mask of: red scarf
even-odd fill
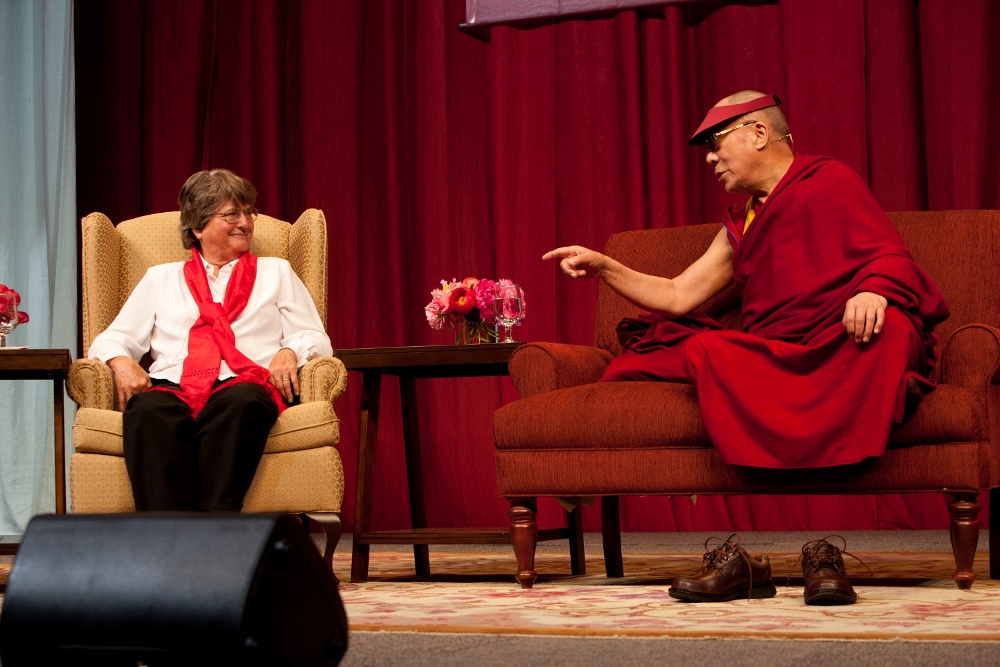
[[[200,316],[191,327],[188,340],[188,353],[184,361],[179,390],[163,387],[152,388],[172,392],[185,401],[191,409],[192,415],[196,417],[215,390],[235,383],[250,382],[261,386],[268,390],[280,414],[286,407],[278,390],[269,382],[270,372],[252,361],[236,348],[231,322],[236,319],[246,306],[255,283],[257,258],[248,251],[235,263],[222,304],[213,301],[204,263],[198,251],[192,247],[192,258],[184,266],[184,276],[190,292],[199,308]],[[237,375],[216,389],[222,358]]]

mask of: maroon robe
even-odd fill
[[[916,264],[893,225],[859,177],[846,166],[826,157],[798,156],[762,206],[744,236],[745,206],[731,206],[725,224],[733,250],[734,280],[743,297],[744,331],[728,331],[699,311],[672,320],[656,315],[621,322],[618,333],[625,350],[608,368],[602,380],[659,380],[689,382],[696,386],[703,422],[722,460],[730,464],[771,468],[807,468],[850,464],[884,453],[891,424],[903,420],[907,381],[915,377],[925,391],[933,387],[928,379],[934,363],[934,326],[949,315],[943,297],[929,276]],[[881,295],[889,301],[883,331],[867,343],[856,343],[841,324],[847,300],[865,291]]]

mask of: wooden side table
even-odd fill
[[[55,475],[56,512],[63,515],[66,511],[65,466],[64,396],[64,383],[71,361],[69,349],[10,349],[0,348],[0,380],[52,379],[54,395],[54,441],[55,455],[54,459]]]
[[[370,544],[413,544],[416,575],[430,575],[428,544],[511,544],[511,529],[449,528],[427,528],[415,386],[416,379],[497,376],[508,375],[508,359],[521,343],[342,349],[334,353],[350,371],[363,371],[363,377],[351,581],[357,583],[368,581]],[[411,524],[411,529],[372,531],[371,519],[381,382],[383,374],[399,378]],[[582,538],[582,514],[578,508],[569,514],[568,527],[538,531],[538,540],[569,539],[573,574],[585,574]]]

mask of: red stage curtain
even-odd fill
[[[450,335],[429,329],[422,310],[438,280],[469,276],[512,277],[524,285],[530,314],[518,338],[592,344],[597,284],[564,280],[538,257],[556,245],[576,243],[600,248],[614,232],[718,220],[728,199],[687,139],[709,105],[735,90],[753,88],[781,94],[799,151],[841,159],[863,175],[885,209],[997,208],[1000,145],[998,53],[986,40],[1000,25],[1000,6],[987,0],[858,0],[698,3],[595,20],[571,20],[530,30],[495,28],[487,44],[455,30],[464,19],[464,0],[344,0],[337,2],[257,0],[110,0],[76,4],[79,211],[101,210],[115,220],[175,208],[178,188],[193,171],[221,165],[251,178],[260,191],[259,209],[291,221],[306,207],[323,208],[329,221],[330,285],[329,331],[335,347],[447,343]],[[507,379],[425,381],[419,384],[429,519],[435,525],[504,525],[506,508],[495,492],[491,412],[517,396]],[[943,496],[833,498],[772,497],[630,498],[622,503],[625,530],[811,530],[945,527],[948,519]],[[397,387],[386,380],[374,508],[377,528],[403,527],[408,523]],[[354,376],[336,408],[343,421],[341,451],[347,475],[346,522],[352,520],[360,380]],[[542,523],[560,522],[555,502],[544,501]],[[599,526],[598,512],[587,510],[587,529]]]

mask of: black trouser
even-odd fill
[[[195,420],[186,404],[172,392],[148,391],[130,397],[123,415],[123,434],[125,458],[137,511],[239,511],[262,455],[269,431],[277,418],[278,412],[268,392],[254,383],[238,383],[216,390]],[[174,387],[172,383],[156,383]]]

